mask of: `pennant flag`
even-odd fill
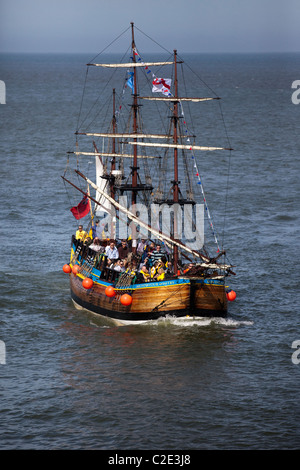
[[[129,78],[127,80],[127,84],[131,89],[133,93],[134,91],[134,72],[129,72]]]
[[[75,218],[76,220],[80,219],[84,217],[89,213],[90,209],[90,202],[87,196],[84,196],[84,197],[78,205],[71,208],[70,210]]]
[[[160,92],[166,95],[170,95],[171,79],[157,78],[155,78],[152,83],[153,85],[152,92]]]

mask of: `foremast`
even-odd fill
[[[137,151],[138,153],[137,145],[134,145],[133,152],[133,166],[131,167],[132,173],[132,207],[137,201],[137,173],[138,169],[137,164]],[[133,110],[133,134],[137,133],[138,128],[137,123],[138,101],[136,71],[136,67],[133,67],[133,87],[134,85],[133,94],[133,102],[132,106]],[[134,65],[136,62],[135,49],[136,49],[134,37],[134,24],[135,23],[131,22],[132,40],[132,58]],[[137,138],[134,138],[134,142],[137,142]]]

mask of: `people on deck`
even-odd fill
[[[89,248],[97,253],[91,257],[102,272],[101,277],[108,279],[114,279],[123,273],[129,274],[132,278],[132,283],[141,282],[154,282],[172,278],[174,274],[170,272],[170,266],[166,252],[160,244],[155,244],[144,239],[138,244],[136,253],[134,253],[129,245],[128,241],[123,239],[118,249],[114,240],[109,240],[108,245],[104,247],[105,243],[96,236],[93,240],[89,239],[88,234],[84,231],[81,224],[76,233],[76,238],[85,240],[86,238]],[[83,244],[86,246],[86,242]]]
[[[183,269],[183,274],[186,274],[189,270],[190,272],[191,267],[192,269],[194,265],[191,263],[190,264],[189,263],[187,267],[185,267],[184,271]]]
[[[158,270],[157,274],[155,275],[154,280],[159,281],[160,281],[164,280],[165,276],[165,273],[163,268],[161,266]]]
[[[151,253],[155,251],[155,246],[154,242],[151,242],[147,249],[148,255],[149,257]]]
[[[130,275],[133,279],[136,276],[137,272],[137,265],[134,263],[132,262],[128,264],[125,270],[125,273]]]
[[[106,268],[113,269],[114,265],[114,263],[112,259],[108,258],[106,264]]]
[[[94,251],[99,252],[104,252],[104,247],[102,246],[98,237],[95,237],[91,245],[90,244],[90,248]]]
[[[139,266],[139,270],[141,270],[144,265],[145,265],[148,270],[150,269],[150,265],[149,260],[147,257],[143,260],[142,258],[140,265]]]
[[[149,282],[150,280],[150,274],[146,266],[144,265],[143,265],[140,271],[140,273],[142,276],[143,281],[145,282]]]
[[[150,257],[153,262],[155,262],[161,259],[163,256],[166,257],[166,255],[165,251],[162,250],[160,245],[158,244],[157,243],[155,250],[151,252]]]
[[[146,239],[140,239],[142,240],[138,243],[137,248],[137,255],[142,257],[144,253],[145,252],[147,247],[147,243]]]
[[[85,240],[88,235],[87,232],[86,233],[83,229],[83,226],[81,225],[80,224],[77,231],[76,232],[76,236],[75,234],[76,239],[83,241]]]
[[[88,236],[84,239],[84,246],[88,246],[89,247],[92,243],[92,238]]]
[[[120,272],[124,272],[125,270],[124,264],[123,260],[118,259],[113,268],[116,271]]]
[[[169,263],[167,258],[166,256],[162,256],[161,259],[161,260],[163,267],[164,270],[167,271],[169,267]]]
[[[105,252],[108,258],[111,259],[115,260],[119,258],[119,254],[118,250],[115,245],[115,244],[112,240],[106,248],[105,247]]]
[[[123,259],[127,258],[128,255],[131,251],[126,240],[122,240],[121,245],[118,249],[119,258],[123,260]]]
[[[99,222],[98,218],[95,222],[95,225],[93,222],[92,229],[92,233],[93,239],[98,238],[97,229],[97,227],[99,226]]]
[[[151,265],[150,274],[152,281],[157,274],[159,267],[161,267],[160,263],[159,261],[155,261],[153,265],[152,267]]]

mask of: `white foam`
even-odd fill
[[[167,322],[173,324],[177,326],[189,327],[200,326],[208,326],[213,324],[232,327],[236,327],[244,325],[253,325],[253,322],[249,321],[241,321],[231,318],[209,317],[204,317],[188,316],[182,317],[166,316],[168,317],[158,319],[157,322]]]

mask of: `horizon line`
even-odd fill
[[[266,50],[260,51],[256,50],[246,51],[237,51],[235,50],[229,51],[183,51],[179,54],[279,54],[300,53],[300,49],[298,50],[283,50],[285,51],[277,50]],[[74,51],[36,51],[32,50],[28,51],[24,51],[18,50],[19,51],[0,50],[0,54],[58,54],[56,55],[72,54],[77,55],[88,54],[90,55],[97,54],[97,52],[81,51],[82,52]],[[145,51],[144,54],[163,54],[163,52],[151,51]],[[114,51],[112,52],[103,52],[101,53],[107,55],[114,54],[118,54],[122,52]]]

